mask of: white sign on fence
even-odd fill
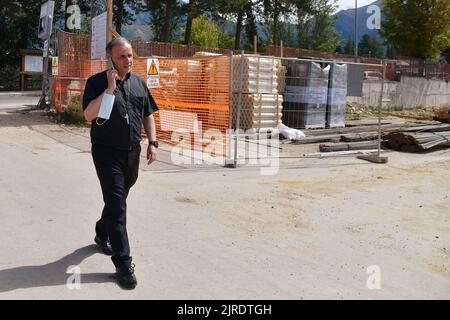
[[[159,60],[157,59],[147,59],[147,87],[150,88],[158,88],[160,87],[159,78]]]
[[[93,18],[92,19],[91,42],[91,59],[95,59],[104,58],[106,54],[105,50],[107,39],[107,12],[105,12]]]

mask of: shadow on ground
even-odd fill
[[[21,108],[17,109],[0,110],[0,128],[5,127],[16,127],[31,126],[36,125],[47,124],[47,125],[52,123],[49,118],[46,111],[29,108]]]
[[[6,292],[20,289],[40,287],[65,285],[69,278],[75,273],[67,273],[69,266],[78,266],[83,260],[96,253],[98,253],[98,249],[96,245],[89,245],[84,247],[80,248],[56,261],[44,265],[32,266],[25,266],[8,269],[0,270],[0,292]],[[116,282],[111,273],[93,273],[85,274],[81,272],[81,284],[92,283],[97,283]]]

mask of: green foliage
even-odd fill
[[[188,2],[183,4],[181,10],[182,15],[186,16],[186,24],[184,28],[184,36],[183,43],[187,45],[191,44],[192,25],[193,19],[212,12],[216,11],[219,7],[215,0],[189,0]]]
[[[447,63],[450,63],[450,47],[447,47],[442,53],[443,58],[444,58]]]
[[[282,28],[284,17],[289,14],[292,8],[292,2],[289,0],[265,0],[263,1],[265,21],[268,28],[269,34],[269,40],[270,38],[273,45],[280,45],[280,40],[282,40]]]
[[[2,18],[2,23],[0,23],[0,63],[1,67],[0,72],[0,86],[10,90],[19,88],[18,76],[20,68],[19,63],[20,61],[19,50],[27,48],[37,47],[38,42],[37,35],[37,29],[39,21],[40,3],[33,2],[22,0],[12,1],[4,0],[0,0],[0,15]]]
[[[19,85],[19,80],[20,82],[19,75],[20,70],[17,62],[12,64],[7,64],[3,65],[0,71],[0,90],[17,90]],[[3,59],[6,60],[10,60],[8,59]]]
[[[339,43],[337,32],[334,28],[335,23],[335,19],[331,18],[328,13],[324,12],[319,14],[315,16],[315,21],[314,26],[312,30],[311,37],[311,49],[317,50],[321,51],[334,52]]]
[[[367,34],[364,34],[358,46],[358,54],[362,56],[374,57],[383,58],[384,54],[384,52],[382,44],[378,42],[376,37],[375,36],[371,36]]]
[[[191,44],[205,47],[214,48],[219,47],[219,29],[217,25],[213,22],[209,21],[208,17],[198,17],[193,20],[191,40]],[[183,35],[185,31],[183,27]]]
[[[140,13],[145,10],[145,5],[142,1],[128,0],[113,0],[113,16],[114,26],[116,30],[120,34],[122,34],[122,26],[132,24],[135,20],[135,15]],[[130,10],[126,10],[127,6]]]
[[[389,43],[393,45],[404,55],[425,59],[436,58],[439,52],[450,46],[450,32],[448,28],[450,17],[450,0],[384,0],[383,13],[385,18],[382,22],[382,35]]]
[[[336,0],[291,0],[297,17],[298,43],[299,47],[303,48],[323,51],[334,52],[339,45],[338,35],[335,29],[336,19],[331,17],[336,9]]]
[[[82,107],[82,95],[78,95],[73,97],[69,99],[68,105],[61,114],[58,115],[57,122],[72,125],[85,127],[87,124]]]
[[[283,40],[283,46],[288,47],[296,47],[298,42],[296,28],[296,26],[292,24],[288,23],[282,23],[279,25],[280,31],[280,40]]]
[[[386,48],[386,58],[391,59],[395,59],[396,54],[395,50],[396,51],[393,45],[388,44]]]
[[[227,30],[226,30],[224,25],[218,25],[219,29],[218,42],[218,47],[224,49],[232,49],[233,47],[234,42],[234,38],[228,34]]]
[[[156,0],[146,0],[147,8],[152,14],[150,22],[154,36],[153,41],[168,42],[174,41],[177,37],[176,32],[181,21],[182,15],[181,16],[182,8],[180,3],[176,0],[166,0],[162,1]]]
[[[343,44],[342,52],[343,54],[352,55],[354,54],[354,41],[350,39],[346,39]]]

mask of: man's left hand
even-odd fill
[[[156,148],[155,146],[151,145],[149,145],[147,149],[147,155],[148,165],[149,165],[156,160],[157,153]]]

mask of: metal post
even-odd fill
[[[50,41],[50,37],[44,40],[43,57],[43,67],[42,94],[37,106],[40,108],[44,109],[47,107],[48,101],[49,80],[48,73],[48,66],[49,60],[48,60]]]
[[[280,43],[280,57],[283,58],[283,40],[281,40]]]
[[[386,74],[386,60],[383,60],[383,73],[381,85],[381,90],[379,99],[378,110],[378,157],[380,157],[381,149],[381,110],[383,105],[384,87],[385,80]]]
[[[357,20],[358,16],[357,11],[357,0],[355,0],[355,14],[354,31],[354,42],[355,40],[354,47],[354,55],[357,56],[358,56],[358,48],[357,25],[358,25]]]
[[[233,91],[234,87],[233,78],[234,74],[233,54],[233,50],[230,50],[230,79],[229,77],[230,85],[229,107],[229,118],[228,139],[227,158],[225,161],[225,166],[230,167],[234,167],[234,159],[231,158],[231,152],[232,130],[232,123],[233,99],[234,93]]]
[[[386,73],[386,60],[383,60],[383,75],[381,85],[381,90],[379,98],[378,109],[378,145],[377,154],[375,155],[366,155],[358,156],[357,158],[375,163],[387,163],[388,159],[388,157],[382,157],[380,156],[381,152],[381,136],[382,132],[381,127],[381,111],[383,102],[384,88],[385,79]]]
[[[242,82],[243,78],[244,58],[244,52],[242,49],[241,54],[240,61],[239,80],[238,105],[237,112],[236,127],[234,151],[234,166],[237,167],[237,163],[238,143],[238,139],[240,127],[240,117],[242,98]]]

